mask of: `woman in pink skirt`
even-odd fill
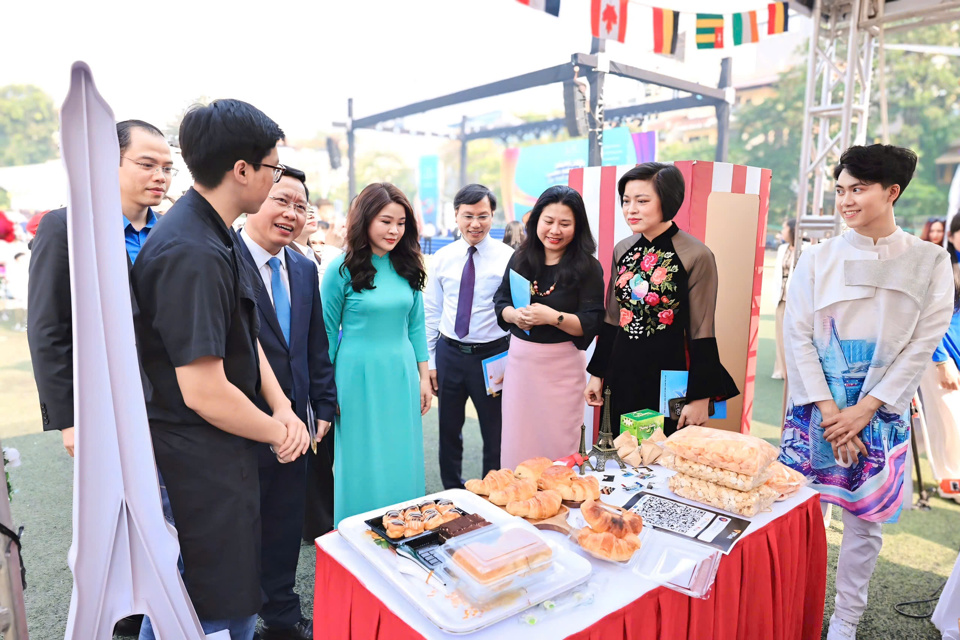
[[[544,456],[555,460],[578,451],[584,404],[582,390],[586,381],[584,352],[598,332],[604,316],[603,274],[601,265],[593,256],[597,246],[590,230],[584,205],[579,193],[567,186],[554,186],[544,191],[533,208],[526,226],[526,238],[511,259],[501,285],[494,298],[499,325],[512,333],[503,387],[501,465],[510,469],[528,458]],[[510,279],[511,269],[530,281],[530,305],[519,309],[513,307]]]

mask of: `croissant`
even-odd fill
[[[516,478],[511,470],[507,469],[489,471],[483,480],[468,480],[465,484],[466,489],[478,495],[487,495],[496,490],[501,489],[514,482]]]
[[[537,481],[544,470],[553,465],[553,463],[549,458],[541,457],[537,457],[520,463],[515,470],[515,475],[520,478],[527,478]]]
[[[584,527],[579,533],[577,539],[580,546],[592,555],[599,558],[620,562],[624,562],[630,559],[635,552],[640,548],[640,540],[635,534],[628,534],[621,539],[608,532],[599,533],[588,527]]]
[[[394,539],[402,537],[405,533],[406,525],[404,521],[400,519],[393,519],[384,523],[386,533],[389,538]]]
[[[557,489],[563,485],[569,485],[571,480],[575,475],[573,471],[568,467],[560,465],[552,465],[544,470],[541,474],[538,480],[538,485],[541,490]]]
[[[525,500],[533,497],[537,491],[537,486],[535,481],[530,479],[520,479],[502,489],[498,490],[492,491],[488,497],[491,503],[502,506],[514,501]]]
[[[560,485],[557,489],[560,493],[563,499],[569,501],[580,502],[589,499],[597,500],[600,496],[600,489],[599,482],[596,477],[592,476],[578,477],[571,477],[568,485]]]
[[[599,533],[608,532],[618,537],[623,537],[628,534],[638,534],[642,531],[643,521],[640,516],[630,511],[613,512],[605,508],[593,499],[588,499],[581,505],[580,510],[584,519],[593,530]]]
[[[538,491],[533,497],[528,499],[509,502],[506,506],[506,511],[512,515],[536,520],[540,520],[552,517],[558,513],[560,509],[562,499],[560,493],[554,490]]]

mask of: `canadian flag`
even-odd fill
[[[591,0],[591,24],[593,37],[601,39],[609,39],[624,42],[626,33],[628,0]]]

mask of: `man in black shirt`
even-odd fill
[[[257,613],[261,607],[259,487],[256,442],[268,442],[281,462],[291,461],[307,450],[310,441],[305,426],[292,409],[258,344],[259,321],[256,304],[262,282],[240,253],[239,239],[230,226],[243,213],[257,211],[282,173],[275,145],[284,133],[271,119],[249,104],[234,100],[221,100],[189,110],[179,127],[182,156],[195,180],[194,185],[158,223],[135,263],[131,279],[140,314],[136,321],[138,348],[143,367],[147,410],[158,468],[166,484],[181,547],[184,582],[206,633],[228,629],[233,640],[252,638]],[[253,403],[260,392],[274,415],[265,414]],[[153,638],[152,626],[145,620],[140,639]]]

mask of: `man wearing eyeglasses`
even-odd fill
[[[303,172],[286,166],[280,181],[275,184],[258,212],[248,216],[240,237],[240,250],[247,262],[258,271],[263,283],[257,302],[260,321],[260,344],[282,388],[300,419],[316,428],[317,454],[312,461],[314,465],[323,462],[323,475],[314,479],[323,495],[332,526],[333,502],[332,451],[328,455],[327,439],[336,408],[336,391],[321,303],[316,263],[296,250],[291,244],[304,227],[308,214],[308,193]],[[262,541],[261,564],[261,584],[265,600],[260,612],[263,623],[260,640],[309,640],[313,638],[312,621],[301,616],[300,598],[294,589],[304,520],[307,489],[307,455],[287,464],[281,464],[265,445],[259,445],[260,510]],[[269,410],[263,398],[258,398],[257,404],[264,412]]]
[[[44,431],[60,430],[65,451],[72,457],[74,453],[73,338],[66,207],[48,212],[40,221],[32,247],[28,289],[28,341],[40,402],[42,422]],[[141,120],[128,120],[116,124],[120,150],[119,177],[122,218],[129,268],[133,264],[158,218],[152,208],[158,205],[166,193],[177,170],[173,168],[172,154],[162,132],[154,126]],[[118,622],[116,632],[126,635],[138,634],[141,616],[133,616]]]
[[[483,474],[500,467],[501,415],[501,398],[499,393],[488,393],[489,385],[483,370],[483,360],[507,350],[509,335],[498,326],[492,297],[499,286],[513,251],[511,247],[489,237],[496,201],[494,194],[484,185],[470,184],[459,190],[454,199],[456,221],[462,238],[441,249],[434,256],[424,294],[425,321],[429,352],[430,382],[439,402],[439,459],[441,479],[445,489],[463,488],[462,469],[462,429],[465,419],[466,400],[470,398],[476,410],[483,439]]]
[[[229,629],[232,640],[251,640],[261,603],[260,570],[261,532],[257,443],[267,443],[280,462],[293,462],[309,448],[309,437],[260,348],[257,303],[263,282],[240,252],[242,242],[230,226],[244,213],[257,212],[283,174],[275,145],[284,135],[277,124],[253,106],[237,100],[219,100],[189,109],[182,120],[179,135],[183,158],[195,182],[156,225],[130,275],[140,314],[135,319],[137,346],[145,380],[146,406],[157,467],[166,484],[181,551],[183,581],[205,633]],[[154,638],[152,625],[145,619],[140,638]],[[255,405],[259,395],[266,401],[270,414]]]

